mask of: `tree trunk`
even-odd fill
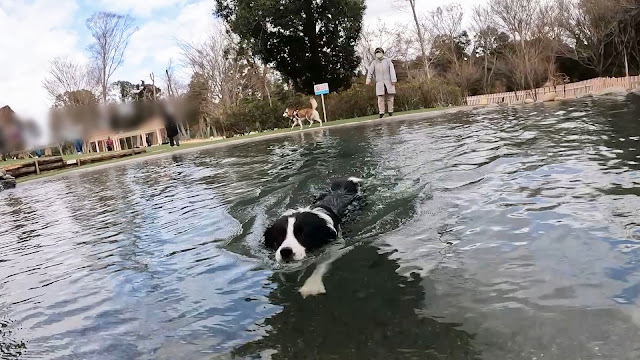
[[[265,79],[265,90],[268,97],[270,107],[274,107],[273,106],[271,95],[269,90],[267,81]]]
[[[627,52],[625,46],[624,53],[625,71],[626,78],[625,79],[625,84],[627,89],[630,89],[629,78],[629,69]]]
[[[107,100],[107,88],[106,69],[106,59],[103,58],[102,68],[102,96],[103,104],[106,104]]]
[[[494,72],[496,67],[497,61],[497,53],[494,57],[493,62],[492,69],[488,76],[488,82],[490,83]],[[490,93],[490,90],[489,91]]]
[[[155,83],[155,77],[153,73],[150,73],[150,76],[152,83],[153,97],[153,101],[156,101],[157,99]]]
[[[186,132],[183,124],[182,123],[178,123],[178,129],[182,138],[186,139],[189,138],[187,133]]]
[[[267,66],[264,66],[263,68],[263,72],[264,84],[265,90],[268,97],[270,107],[273,107],[272,100],[269,88],[268,76],[269,70]]]
[[[422,56],[425,69],[428,79],[431,79],[431,74],[427,57],[424,38],[420,25],[416,12],[415,5],[415,0],[409,0],[412,12],[413,18],[415,23]]]

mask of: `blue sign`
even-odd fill
[[[324,83],[322,84],[318,84],[314,85],[314,89],[315,95],[320,95],[329,94],[329,88],[328,83]]]

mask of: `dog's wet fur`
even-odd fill
[[[309,207],[286,211],[283,215],[267,228],[264,234],[264,243],[267,248],[275,251],[275,257],[278,262],[285,262],[296,261],[304,259],[308,253],[321,248],[337,239],[341,223],[349,207],[359,195],[359,189],[362,179],[354,177],[333,179],[330,192],[323,194]]]

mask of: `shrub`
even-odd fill
[[[462,93],[460,89],[439,79],[430,80],[413,80],[397,83],[396,88],[394,111],[406,111],[440,106],[457,105],[462,104]],[[369,86],[357,82],[348,90],[330,94],[326,98],[327,111],[329,120],[334,120],[364,116],[378,113],[375,89],[373,85]]]
[[[225,122],[226,136],[231,136],[253,132],[287,127],[291,125],[290,120],[281,116],[286,108],[306,108],[310,106],[309,101],[310,96],[281,89],[277,89],[273,94],[271,104],[268,99],[256,98],[246,98],[238,105],[228,110],[224,115]],[[441,79],[414,79],[398,83],[396,87],[397,93],[395,97],[395,111],[406,111],[440,106],[459,105],[463,103],[462,91],[457,87],[447,83]],[[355,83],[350,89],[330,94],[325,97],[327,112],[328,121],[371,115],[378,112],[374,85],[367,86],[360,81]],[[317,96],[319,110],[322,118],[322,106],[320,100]]]
[[[272,104],[270,106],[269,99],[246,98],[239,105],[232,108],[225,114],[227,136],[231,136],[241,134],[246,134],[250,132],[258,132],[278,128],[288,127],[289,120],[282,116],[284,109],[281,103],[276,100],[272,100]]]

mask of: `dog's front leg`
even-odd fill
[[[322,278],[328,271],[330,269],[330,265],[336,260],[352,249],[352,247],[329,250],[331,253],[328,259],[320,263],[314,270],[310,277],[305,282],[299,291],[303,298],[309,296],[313,296],[326,293],[326,290]]]

